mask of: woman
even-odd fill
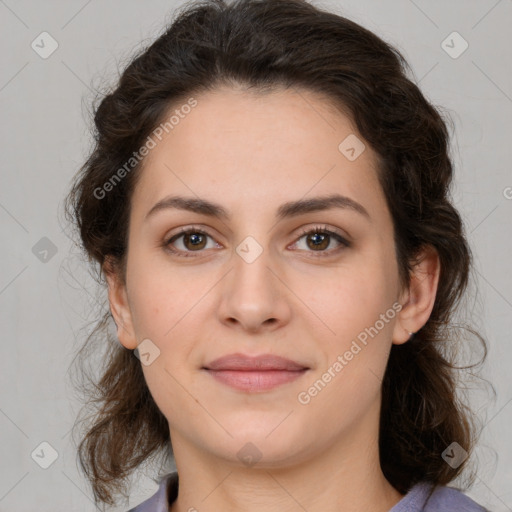
[[[407,64],[398,52],[362,26],[298,0],[241,0],[230,5],[218,0],[188,5],[172,25],[125,69],[116,89],[103,99],[95,112],[96,146],[81,171],[69,196],[70,212],[78,226],[84,250],[101,266],[118,340],[109,346],[102,377],[93,389],[98,408],[79,447],[80,462],[93,487],[96,502],[113,503],[128,475],[156,454],[175,459],[177,472],[160,474],[158,492],[131,511],[318,510],[396,512],[402,511],[485,510],[449,484],[462,472],[475,439],[470,412],[456,397],[456,373],[447,355],[455,339],[450,323],[468,280],[471,258],[460,217],[449,200],[452,172],[445,122],[406,75]],[[107,327],[108,314],[96,331]]]

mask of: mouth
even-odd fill
[[[254,357],[241,354],[232,354],[212,361],[202,368],[216,380],[238,390],[250,392],[263,392],[293,381],[299,378],[307,372],[310,368],[300,363],[286,358],[273,355],[263,355]]]

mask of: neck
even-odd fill
[[[316,511],[335,510],[339,512],[359,512],[369,510],[373,512],[387,512],[403,497],[385,478],[380,468],[377,437],[360,431],[350,439],[344,438],[322,452],[296,463],[286,465],[268,462],[263,466],[246,467],[238,461],[220,459],[209,452],[202,451],[177,432],[170,431],[179,479],[179,490],[177,499],[170,508],[170,512],[188,512],[192,511],[211,512],[221,510],[227,512],[241,511],[254,512],[263,510],[267,512]]]

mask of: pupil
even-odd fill
[[[202,242],[202,235],[195,233],[197,234],[191,234],[187,235],[187,238],[188,240],[193,246],[198,247]]]
[[[328,237],[329,236],[316,233],[310,236],[313,241],[314,247],[318,248],[318,247],[322,246],[322,248],[325,248],[325,239],[326,241]]]

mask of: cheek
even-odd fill
[[[147,385],[156,404],[166,417],[175,417],[180,410],[191,409],[187,414],[193,416],[195,410],[190,401],[190,395],[182,388],[187,381],[187,365],[183,363],[191,360],[191,354],[194,349],[194,342],[198,337],[198,332],[201,328],[201,322],[189,322],[193,315],[195,306],[204,292],[189,282],[187,287],[175,276],[164,276],[155,269],[144,274],[140,273],[133,283],[133,289],[137,290],[132,307],[133,321],[138,340],[149,339],[154,345],[157,356],[150,365],[141,365]]]
[[[388,360],[393,326],[396,318],[396,310],[392,307],[394,303],[394,296],[382,270],[371,272],[367,268],[367,272],[358,276],[351,273],[338,277],[337,282],[331,283],[325,294],[321,308],[319,301],[323,299],[318,294],[316,298],[320,317],[335,334],[326,336],[318,336],[317,341],[323,342],[317,346],[325,353],[321,363],[303,390],[302,403],[307,400],[309,405],[304,409],[318,416],[318,425],[328,426],[336,423],[341,428],[370,410],[372,406],[380,400],[381,383]]]
[[[138,335],[144,337],[154,338],[157,343],[167,343],[179,328],[181,322],[187,320],[187,315],[193,313],[193,309],[197,306],[201,299],[212,285],[210,275],[195,276],[191,270],[177,270],[168,265],[155,262],[149,265],[133,267],[130,285],[130,303],[135,330]]]
[[[329,330],[331,335],[325,338],[332,341],[332,345],[338,347],[348,343],[366,328],[373,326],[380,316],[391,308],[396,296],[396,287],[393,283],[392,277],[394,272],[393,267],[382,261],[376,261],[369,258],[361,258],[357,264],[340,267],[322,277],[316,276],[310,279],[301,278],[297,285],[297,295],[304,298],[304,302],[315,315],[309,317],[314,321],[322,320],[322,325]],[[385,328],[379,324],[380,330],[387,331],[390,327],[391,322],[386,322]]]
[[[183,393],[179,383],[184,381],[183,373],[186,367],[183,362],[192,360],[191,354],[194,350],[196,340],[201,338],[203,322],[194,320],[194,316],[200,313],[200,301],[211,287],[212,275],[192,276],[190,270],[171,271],[169,265],[154,263],[146,265],[133,265],[130,284],[130,304],[135,332],[138,341],[149,339],[155,347],[154,351],[158,355],[150,365],[142,365],[147,384],[158,405],[167,410],[170,404],[181,402]]]

